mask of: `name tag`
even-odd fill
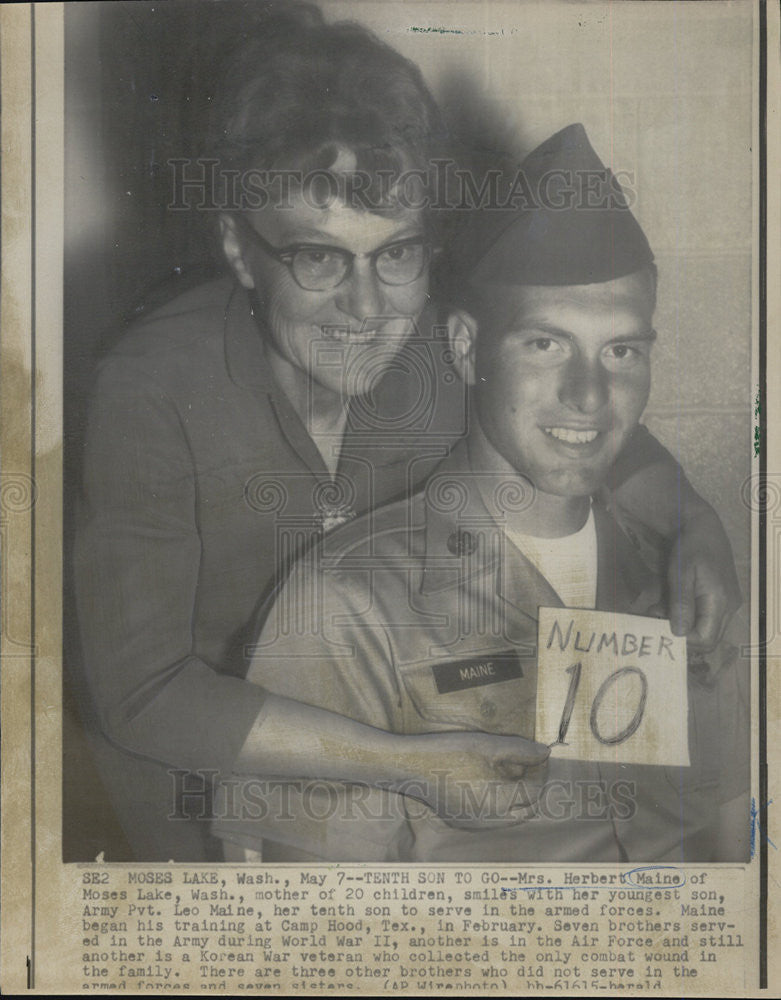
[[[523,673],[518,655],[515,650],[507,650],[494,654],[432,665],[432,670],[438,692],[442,694],[522,677]]]

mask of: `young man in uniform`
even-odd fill
[[[663,545],[629,518],[606,488],[614,460],[636,431],[649,394],[656,274],[652,251],[610,173],[601,164],[580,125],[569,126],[544,143],[523,163],[527,188],[535,193],[558,175],[560,198],[478,218],[466,236],[449,330],[456,369],[473,388],[477,420],[422,491],[336,532],[297,567],[266,622],[248,678],[267,688],[393,732],[475,730],[535,737],[537,702],[537,620],[540,607],[567,607],[646,615],[664,607]],[[745,857],[748,777],[747,671],[734,662],[734,650],[722,643],[708,661],[689,656],[688,673],[690,767],[666,767],[563,759],[543,746],[512,801],[492,803],[508,822],[478,831],[460,815],[440,816],[418,801],[421,789],[407,787],[407,795],[325,784],[288,790],[284,807],[270,799],[253,835],[267,837],[266,857],[284,859],[463,861],[710,861]],[[249,844],[254,826],[227,818],[217,826],[221,836]],[[311,617],[297,624],[298,595],[309,594]],[[594,201],[593,177],[603,177],[602,197]],[[593,185],[584,211],[585,183]]]

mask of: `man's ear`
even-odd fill
[[[454,355],[454,365],[463,382],[467,385],[474,385],[476,380],[475,369],[475,362],[477,327],[477,322],[473,316],[464,310],[458,309],[451,311],[448,320],[448,334],[451,349]]]
[[[240,232],[239,223],[235,216],[225,213],[221,213],[219,219],[222,248],[226,258],[232,270],[243,287],[250,290],[255,288],[255,282],[251,272],[246,263],[245,256],[245,244]]]

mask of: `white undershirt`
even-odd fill
[[[594,516],[592,508],[583,527],[576,533],[561,537],[549,538],[523,534],[508,529],[507,534],[512,542],[546,579],[556,592],[566,607],[594,608],[596,601],[597,573],[597,540]]]

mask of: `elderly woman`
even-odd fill
[[[448,785],[432,777],[446,769],[454,782],[512,781],[547,751],[522,739],[478,733],[394,736],[309,706],[265,693],[244,679],[258,607],[290,564],[331,526],[415,488],[464,432],[465,403],[447,368],[444,343],[431,333],[436,317],[428,300],[429,269],[440,240],[420,197],[409,198],[405,178],[423,177],[444,136],[437,109],[416,67],[356,24],[327,25],[313,7],[288,4],[270,14],[229,56],[226,86],[217,110],[222,244],[231,275],[183,295],[133,328],[101,365],[86,439],[83,502],[76,547],[77,596],[85,675],[103,731],[103,769],[126,834],[138,860],[205,861],[221,857],[208,833],[213,779],[218,772],[274,777],[339,779],[394,788],[414,782],[418,793],[437,809],[447,807]],[[700,604],[699,638],[713,641],[735,596],[728,545],[713,511],[692,492],[663,448],[643,432],[613,472],[618,498],[640,520],[668,535],[693,584],[673,592],[689,605]],[[673,601],[677,630],[694,630],[693,617]],[[683,512],[661,502],[683,490]],[[292,606],[288,627],[298,626]]]

